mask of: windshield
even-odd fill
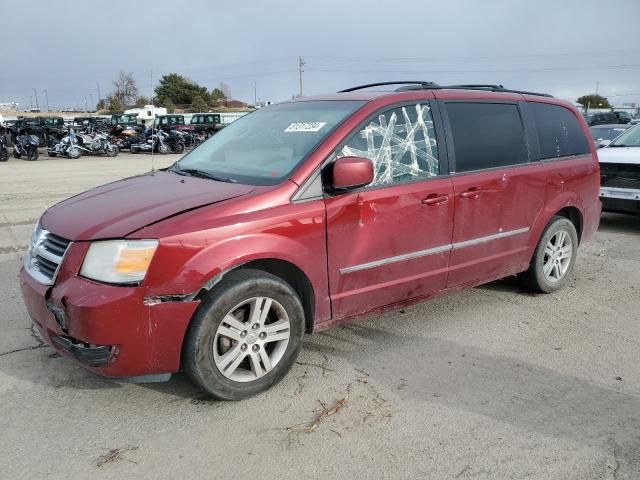
[[[606,128],[598,127],[593,127],[591,131],[592,136],[595,141],[606,140],[611,140],[615,138],[627,129],[623,127],[604,127]]]
[[[274,185],[284,180],[328,135],[331,131],[364,103],[360,101],[306,101],[280,104],[267,107],[246,115],[229,125],[179,161],[174,167],[182,170],[191,169],[203,171],[218,177],[228,178],[236,182],[257,185]]]
[[[611,142],[610,146],[615,146],[620,147],[624,146],[633,147],[640,147],[640,125],[636,125],[628,130]]]

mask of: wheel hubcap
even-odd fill
[[[565,231],[561,230],[554,234],[549,240],[545,248],[543,266],[543,273],[546,280],[552,283],[557,282],[564,277],[570,265],[573,252],[571,236]]]
[[[271,371],[281,361],[288,345],[290,334],[290,320],[284,308],[280,303],[270,297],[255,297],[246,300],[237,305],[226,314],[216,331],[212,345],[214,361],[217,368],[225,377],[238,382],[249,382],[259,379]]]

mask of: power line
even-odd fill
[[[481,60],[521,59],[540,58],[551,58],[558,57],[562,58],[571,57],[590,57],[622,55],[636,55],[640,52],[634,51],[613,51],[611,52],[591,52],[557,53],[553,54],[547,53],[536,53],[519,55],[471,56],[422,57],[396,57],[374,56],[355,56],[351,57],[345,56],[323,56],[309,55],[305,58],[334,60],[355,61],[388,62],[396,61],[417,62],[435,62],[468,61],[475,62]]]
[[[463,74],[472,73],[476,74],[487,73],[511,73],[568,71],[587,70],[612,69],[631,68],[639,68],[640,64],[628,64],[624,65],[616,65],[594,66],[594,65],[578,67],[545,67],[539,68],[507,69],[459,70],[385,70],[378,69],[372,70],[331,69],[315,68],[308,69],[307,71],[327,72],[336,73],[387,73],[410,74],[418,74],[422,73],[433,74]]]

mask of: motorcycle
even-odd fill
[[[120,150],[126,149],[130,149],[131,145],[137,143],[144,142],[145,138],[142,134],[142,128],[135,126],[137,127],[128,127],[122,130],[114,137],[114,141],[117,145]]]
[[[131,145],[130,149],[131,153],[154,152],[162,154],[166,154],[170,152],[170,147],[166,140],[169,135],[161,130],[157,130],[156,133],[152,134],[144,141],[137,143]]]
[[[172,154],[173,153],[180,154],[184,152],[185,148],[185,134],[177,130],[171,130],[166,139],[166,142]]]
[[[13,153],[14,158],[19,159],[25,155],[26,160],[32,161],[37,160],[39,153],[38,148],[40,140],[36,135],[20,135],[15,138]]]
[[[0,133],[0,162],[6,162],[8,159],[8,153],[7,148],[5,142],[5,137],[4,133]]]
[[[69,133],[58,142],[52,141],[47,150],[47,155],[51,157],[55,157],[58,155],[62,155],[74,159],[78,158],[83,154],[77,143],[75,132],[71,128]]]
[[[118,155],[119,151],[117,146],[114,144],[106,133],[78,133],[76,136],[77,146],[83,153],[95,155],[103,153],[110,157],[114,157]]]

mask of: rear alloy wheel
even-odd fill
[[[228,400],[240,400],[264,391],[279,381],[290,370],[301,348],[304,325],[304,312],[298,296],[288,284],[279,278],[264,272],[246,269],[229,272],[220,284],[211,291],[193,320],[186,338],[183,354],[183,364],[190,377],[205,390],[217,398]]]
[[[551,220],[540,239],[532,260],[530,267],[521,277],[527,287],[539,292],[548,293],[555,291],[565,285],[573,269],[577,252],[578,238],[574,224],[568,218],[557,216]]]

